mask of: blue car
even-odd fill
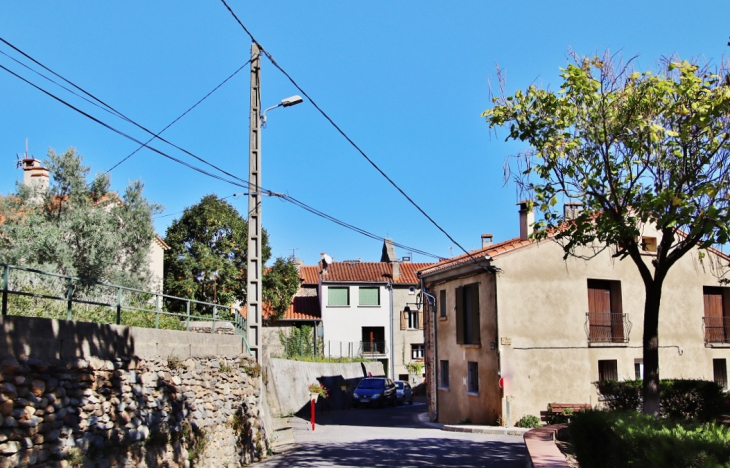
[[[394,382],[396,386],[397,392],[397,401],[399,404],[403,404],[407,403],[412,406],[413,402],[413,394],[411,386],[408,382],[398,380]]]
[[[361,405],[368,406],[377,406],[382,407],[388,404],[395,407],[397,398],[396,387],[394,382],[390,379],[382,377],[371,377],[362,379],[353,392],[353,407],[357,407]]]

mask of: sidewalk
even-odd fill
[[[427,413],[420,413],[417,418],[421,424],[434,428],[453,432],[476,433],[485,434],[522,437],[529,429],[516,427],[508,428],[497,426],[473,425],[447,425],[439,423],[435,423],[430,421]]]

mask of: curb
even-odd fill
[[[448,425],[444,425],[442,430],[446,431],[468,433],[474,433],[509,436],[523,437],[524,435],[529,429],[521,428],[509,428],[494,426],[480,426]]]

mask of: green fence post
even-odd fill
[[[2,314],[3,316],[7,315],[8,303],[8,297],[9,271],[9,265],[5,263],[3,274],[3,285],[2,308]]]
[[[213,311],[212,331],[213,334],[215,334],[215,330],[217,311],[217,306],[214,306]]]
[[[160,296],[158,295],[156,295],[156,309],[155,324],[155,328],[158,329],[159,327],[159,322],[160,302]]]
[[[186,330],[189,331],[190,331],[190,300],[187,300],[186,303],[186,316],[187,314],[186,321]]]
[[[67,320],[72,320],[72,305],[73,299],[72,301],[73,289],[73,279],[69,277],[68,282],[67,305]]]
[[[121,324],[121,303],[122,295],[121,288],[117,287],[117,313],[116,324],[119,325]]]

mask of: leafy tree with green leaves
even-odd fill
[[[265,270],[263,281],[263,295],[265,302],[271,305],[275,314],[275,319],[280,319],[285,314],[291,303],[293,297],[296,293],[300,285],[300,278],[299,271],[292,259],[285,259],[280,257],[276,259],[273,265]]]
[[[16,191],[0,198],[0,211],[3,221],[0,225],[0,262],[33,267],[66,275],[149,290],[150,273],[148,258],[150,245],[155,235],[151,217],[162,208],[143,198],[143,184],[138,181],[131,182],[121,197],[110,191],[110,178],[106,173],[97,174],[90,184],[87,180],[90,168],[83,165],[83,157],[72,147],[60,155],[51,149],[44,164],[49,170],[51,178],[48,190],[18,183]]]
[[[533,86],[509,96],[504,94],[493,99],[494,107],[482,113],[490,127],[509,126],[508,139],[528,142],[532,150],[513,156],[518,163],[514,176],[519,185],[533,200],[544,216],[535,225],[536,239],[552,237],[563,246],[566,255],[579,255],[598,244],[611,249],[618,258],[632,260],[639,272],[645,288],[643,351],[644,355],[643,413],[659,416],[659,348],[658,325],[663,285],[669,271],[678,260],[696,248],[703,257],[703,249],[727,242],[730,235],[730,81],[726,68],[715,70],[686,61],[664,60],[660,73],[633,71],[629,65],[615,62],[607,54],[603,57],[577,57],[561,72],[562,84],[557,92]],[[642,256],[642,233],[643,226],[654,226],[660,234],[655,257]],[[582,202],[584,211],[574,219],[567,220],[556,206],[559,199]]]
[[[233,206],[213,194],[203,197],[199,203],[186,209],[181,217],[168,228],[165,241],[171,248],[165,252],[165,265],[164,286],[166,294],[212,303],[229,304],[246,301],[248,237],[248,224]],[[299,285],[299,276],[293,261],[279,258],[263,275],[263,298],[271,304],[279,317],[286,311]],[[263,230],[262,252],[264,263],[272,256],[267,233]]]

